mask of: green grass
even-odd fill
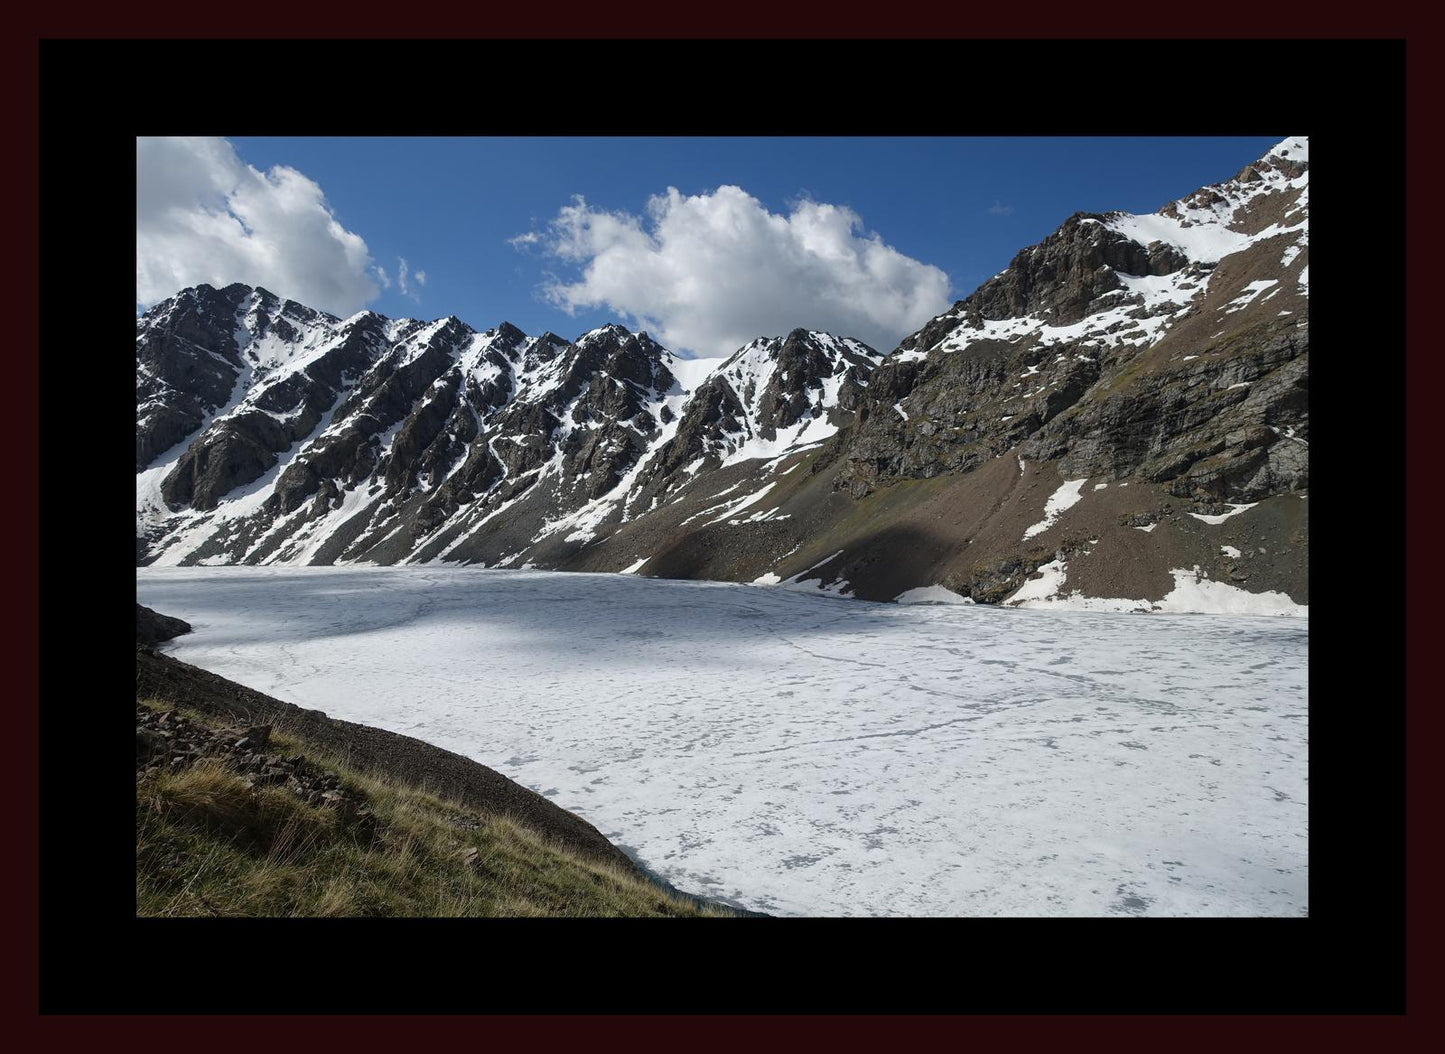
[[[273,734],[271,751],[307,754],[308,763],[337,773],[344,787],[364,794],[377,819],[375,830],[341,822],[334,810],[311,807],[280,786],[252,789],[217,762],[202,761],[184,770],[139,778],[136,785],[137,915],[145,916],[725,916],[719,908],[702,910],[613,865],[579,857],[503,816],[482,816],[419,789],[360,774],[302,742]],[[478,849],[476,867],[463,860],[466,849]],[[458,816],[472,816],[473,830],[456,824]],[[185,717],[207,724],[206,717],[185,711]]]

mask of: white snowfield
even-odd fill
[[[1306,915],[1308,909],[1307,620],[1036,611],[963,605],[842,603],[774,588],[632,577],[427,566],[391,568],[145,568],[137,571],[139,602],[191,622],[195,631],[166,646],[178,658],[305,707],[417,737],[485,763],[578,813],[677,887],[775,914],[871,916]]]

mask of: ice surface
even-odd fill
[[[1141,616],[827,600],[777,589],[608,575],[533,573],[425,566],[397,568],[145,568],[137,571],[139,602],[191,622],[195,631],[166,647],[179,658],[301,705],[424,739],[492,766],[581,815],[677,886],[780,915],[1304,915],[1307,911],[1307,620],[1165,615]]]

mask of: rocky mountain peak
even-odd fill
[[[605,340],[625,340],[637,336],[619,323],[610,322],[581,335],[576,342],[579,346]]]
[[[1055,325],[1069,325],[1083,318],[1098,297],[1121,287],[1119,275],[1165,275],[1183,268],[1189,261],[1176,247],[1162,243],[1143,245],[1106,225],[1108,220],[1122,214],[1101,215],[1080,212],[1071,216],[1041,243],[1019,251],[1005,271],[989,280],[955,308],[976,329],[985,321],[1034,316]]]
[[[696,391],[684,392],[671,368],[679,360],[650,336],[612,323],[569,341],[549,331],[533,339],[508,322],[480,334],[452,315],[432,322],[389,320],[365,311],[343,321],[242,285],[220,295],[204,342],[166,344],[180,357],[157,371],[171,379],[138,402],[138,515],[140,536],[186,546],[187,560],[229,552],[251,560],[332,558],[334,518],[346,509],[379,526],[401,517],[410,527],[386,546],[414,547],[468,521],[521,503],[553,518],[612,508],[625,496],[660,487],[683,463],[741,457],[752,442],[781,450],[837,429],[840,398],[855,398],[878,355],[860,343],[804,330],[753,342],[732,359],[767,369],[744,406],[731,378],[690,373]],[[220,371],[199,406],[187,370],[213,361],[205,346],[234,348],[232,368]],[[354,527],[337,534],[334,545],[369,551],[386,535]],[[154,361],[158,337],[138,330],[138,362]],[[189,428],[187,445],[157,462],[158,444]],[[183,405],[191,412],[161,437],[157,425]]]
[[[1308,488],[1308,141],[1295,138],[1221,183],[1206,185],[1150,214],[1076,212],[1039,243],[1018,251],[1005,269],[882,356],[859,341],[801,327],[750,341],[722,360],[689,361],[614,322],[569,340],[549,332],[532,338],[506,321],[481,334],[453,316],[428,322],[360,313],[343,321],[248,286],[193,287],[137,319],[137,541],[138,561],[284,563],[451,561],[783,582],[811,573],[830,591],[886,600],[923,586],[989,603],[1076,587],[1090,595],[1162,597],[1187,569],[1196,586],[1211,574],[1255,588],[1297,590],[1302,580],[1272,553],[1305,551],[1302,497]],[[1241,512],[1266,527],[1209,533]]]
[[[839,482],[863,495],[878,481],[968,470],[1020,444],[1026,458],[1060,459],[1078,474],[1147,472],[1154,480],[1173,480],[1170,493],[1238,502],[1301,486],[1306,479],[1298,445],[1271,428],[1284,419],[1302,436],[1303,370],[1295,361],[1307,348],[1307,140],[1287,140],[1231,180],[1206,186],[1150,215],[1075,213],[1044,241],[1018,252],[1007,269],[905,341],[870,385],[852,463]],[[1113,436],[1125,391],[1149,392],[1127,411],[1160,430],[1146,444]],[[1190,402],[1206,393],[1232,392],[1199,417],[1163,409],[1159,400]],[[1183,370],[1192,388],[1213,377],[1193,396],[1183,397],[1174,371]]]

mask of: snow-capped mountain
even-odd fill
[[[725,360],[683,360],[644,335],[611,325],[571,340],[502,326],[480,333],[458,320],[389,320],[366,311],[344,321],[247,286],[188,289],[137,320],[137,548],[141,563],[463,562],[767,582],[871,599],[934,599],[1174,610],[1298,610],[1307,603],[1308,373],[1308,140],[1290,137],[1237,174],[1145,215],[1080,213],[885,356],[849,338],[801,330],[751,342]]]
[[[648,337],[612,324],[585,334],[574,343],[550,333],[532,338],[509,324],[479,333],[453,317],[426,323],[361,313],[345,320],[236,284],[221,291],[201,285],[158,305],[137,322],[137,549],[148,563],[296,563],[446,558],[499,560],[492,538],[518,539],[526,550],[550,538],[574,547],[685,489],[705,470],[814,447],[842,424],[880,355],[856,340],[798,330],[783,338],[759,338],[725,361],[681,359]]]
[[[967,504],[996,511],[964,534],[973,561],[950,561],[936,569],[937,581],[976,599],[1058,602],[1078,590],[1082,597],[1163,600],[1169,595],[1231,584],[1304,601],[1308,462],[1308,141],[1291,137],[1226,182],[1206,187],[1147,216],[1074,214],[1043,242],[1018,252],[1009,267],[909,338],[875,373],[837,483],[857,498],[904,481],[946,476],[969,480]],[[1260,508],[1221,530],[1224,517]],[[1045,576],[1022,586],[1039,567]]]

